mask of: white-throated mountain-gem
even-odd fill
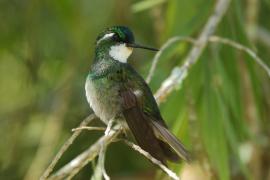
[[[125,121],[130,129],[138,144],[142,148],[165,165],[167,160],[175,162],[179,161],[180,157],[185,160],[189,161],[189,155],[187,151],[181,143],[167,128],[167,126],[161,115],[156,102],[150,89],[144,80],[127,61],[134,48],[140,48],[154,51],[158,51],[158,49],[142,46],[135,43],[133,34],[129,28],[122,26],[115,26],[105,30],[97,36],[96,44],[95,55],[91,69],[85,84],[86,96],[91,108],[100,119],[107,124],[112,119],[119,119]]]

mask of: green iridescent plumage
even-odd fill
[[[89,75],[88,75],[85,88],[87,99],[91,107],[99,118],[106,123],[110,120],[116,118],[126,122],[135,138],[137,142],[144,150],[149,152],[155,158],[166,164],[166,160],[174,161],[178,161],[180,157],[186,160],[190,160],[188,153],[178,139],[168,131],[166,124],[161,115],[156,102],[150,89],[142,77],[135,71],[133,67],[126,62],[126,60],[131,53],[134,47],[155,50],[154,48],[150,48],[135,44],[132,32],[127,27],[117,26],[108,29],[101,33],[97,38],[95,56]]]

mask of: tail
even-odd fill
[[[181,142],[170,132],[169,131],[166,127],[163,126],[159,123],[155,121],[151,121],[152,126],[155,134],[159,139],[167,145],[171,147],[179,157],[180,157],[186,161],[189,162],[191,161],[191,158],[189,153],[185,148]]]

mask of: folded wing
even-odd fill
[[[123,75],[121,79],[122,87],[120,91],[120,97],[122,98],[123,106],[123,114],[129,127],[139,146],[143,149],[148,152],[154,157],[159,160],[164,164],[166,164],[166,159],[174,162],[180,161],[180,157],[185,160],[189,162],[190,158],[188,151],[184,147],[180,141],[168,130],[165,122],[162,118],[158,107],[156,102],[150,89],[142,77],[130,66],[126,63],[126,70],[130,72]]]

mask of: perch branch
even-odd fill
[[[79,135],[82,131],[83,130],[79,130],[75,132],[70,137],[64,144],[60,149],[53,159],[52,161],[41,177],[40,180],[44,180],[47,179],[47,178],[53,170],[55,166],[59,160],[63,155],[64,153],[68,148],[74,141]],[[93,114],[90,115],[82,121],[79,127],[81,127],[85,126],[91,122],[96,116]]]
[[[91,180],[97,180],[104,179],[101,177],[104,177],[105,180],[110,180],[110,178],[106,172],[105,167],[105,158],[107,147],[103,145],[102,146],[98,156],[98,162],[96,166],[93,174],[91,178]]]
[[[97,180],[102,179],[103,176],[105,180],[110,180],[110,178],[107,173],[105,167],[105,158],[107,147],[105,144],[102,144],[102,146],[100,150],[98,159],[98,163],[94,171],[94,173],[91,179],[93,180]],[[108,123],[107,127],[104,134],[105,137],[109,135],[109,134],[112,129],[113,125],[115,121],[115,119],[111,119]]]
[[[108,134],[107,136],[102,136],[97,142],[93,144],[86,150],[80,154],[67,164],[50,177],[49,178],[50,180],[54,180],[65,179],[68,177],[70,179],[76,175],[82,168],[96,157],[99,153],[101,149],[102,145],[106,146],[112,142],[113,142],[116,137],[121,133],[121,129],[119,124],[115,125]]]
[[[168,176],[175,180],[179,180],[179,177],[172,171],[164,165],[158,160],[151,156],[148,152],[144,151],[141,147],[129,141],[124,139],[123,141],[129,146],[136,151],[137,151],[148,159],[153,163],[160,167],[160,169],[164,171],[164,172],[169,175]]]

